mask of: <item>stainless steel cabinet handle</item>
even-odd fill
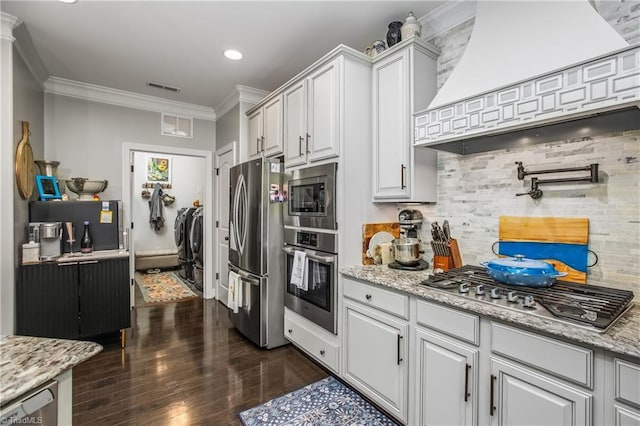
[[[260,139],[261,143],[261,151],[264,152],[264,143],[265,137],[263,136],[262,135]]]
[[[404,337],[399,334],[397,336],[397,365],[401,365],[400,364],[403,360],[400,355],[401,345],[401,339]]]
[[[92,260],[88,261],[84,261],[78,263],[81,265],[90,264],[97,264],[98,262],[98,260]]]
[[[58,267],[60,267],[76,265],[79,263],[77,262],[72,262],[70,263],[58,263]]]
[[[304,139],[301,135],[299,138],[299,156],[302,156],[303,155],[302,148],[302,143]]]
[[[494,395],[494,387],[495,387],[494,383],[497,378],[495,375],[491,375],[490,378],[490,416],[493,416],[496,408],[494,404],[495,404]]]
[[[406,185],[405,184],[405,172],[406,166],[405,168],[404,164],[401,164],[401,189],[405,189]]]
[[[259,136],[256,140],[256,151],[258,154],[261,150],[260,149],[260,138]]]
[[[306,133],[306,152],[309,153],[310,153],[309,146],[309,138],[312,136],[308,133]]]
[[[464,397],[464,401],[467,402],[470,395],[468,390],[469,382],[469,372],[471,368],[471,365],[467,364],[466,363],[465,372],[465,384]]]

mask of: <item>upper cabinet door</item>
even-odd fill
[[[339,82],[341,58],[338,58],[315,72],[308,77],[309,98],[308,103],[308,121],[306,139],[307,151],[310,161],[325,159],[339,155],[339,145],[340,89]]]
[[[409,50],[399,53],[375,64],[373,68],[373,125],[374,147],[373,151],[374,167],[374,198],[387,198],[400,199],[409,198],[411,193],[409,174],[411,142],[409,132],[410,123],[409,74]]]
[[[287,167],[299,165],[306,163],[306,152],[307,148],[306,143],[306,119],[307,115],[306,106],[306,80],[299,81],[284,92],[284,131],[285,163]]]
[[[261,108],[253,113],[249,118],[249,126],[248,149],[249,159],[253,159],[260,158],[262,154],[261,142],[263,123],[263,109]]]
[[[282,95],[275,97],[275,98],[264,105],[263,109],[264,113],[262,140],[262,148],[264,156],[280,155],[283,151],[283,106]]]

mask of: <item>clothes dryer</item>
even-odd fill
[[[195,287],[202,291],[203,290],[204,274],[204,207],[200,206],[194,210],[190,231],[189,241],[191,250],[193,254],[193,280]]]
[[[193,254],[191,249],[191,245],[189,241],[190,237],[190,232],[193,219],[193,214],[196,209],[194,208],[181,208],[177,214],[174,226],[174,235],[175,243],[178,249],[178,255],[181,268],[178,273],[180,277],[192,281],[193,279]]]

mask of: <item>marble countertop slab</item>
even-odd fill
[[[102,346],[92,342],[23,336],[8,336],[0,340],[0,404],[4,404],[31,390],[88,359],[102,351]]]
[[[431,271],[405,271],[395,270],[383,265],[364,266],[359,265],[340,268],[340,272],[345,276],[354,278],[412,295],[508,322],[524,326],[547,333],[628,356],[640,357],[640,305],[635,304],[604,333],[598,333],[557,321],[511,310],[506,308],[477,301],[419,284],[430,276]]]

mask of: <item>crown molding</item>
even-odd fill
[[[0,39],[5,40],[12,42],[16,39],[13,34],[13,29],[22,23],[20,19],[14,16],[4,12],[0,12]]]
[[[59,95],[77,98],[90,101],[156,112],[167,113],[215,122],[216,114],[213,108],[169,100],[162,98],[125,91],[51,76],[44,82],[45,93],[49,93]]]
[[[421,38],[425,40],[430,40],[446,32],[468,20],[475,17],[477,0],[464,0],[460,1],[449,1],[420,18],[419,21],[422,25]]]
[[[14,46],[40,87],[40,88],[44,90],[44,83],[50,75],[41,59],[25,25],[18,25],[14,31],[15,39]]]
[[[266,97],[270,92],[241,85],[236,85],[233,91],[219,104],[215,107],[216,115],[220,117],[227,113],[229,111],[237,104],[241,102],[251,103],[253,106]]]

